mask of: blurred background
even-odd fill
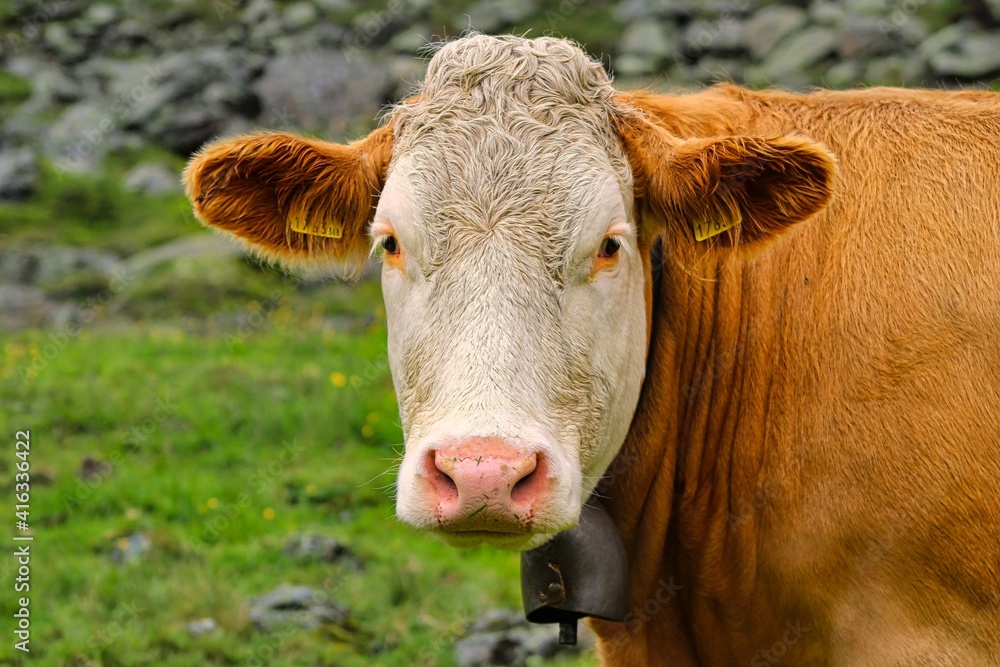
[[[619,87],[692,88],[720,81],[789,88],[888,85],[996,88],[1000,65],[1000,3],[996,0],[643,0],[601,1],[257,0],[2,0],[0,8],[0,427],[0,478],[6,503],[14,504],[14,432],[31,430],[32,652],[27,658],[12,648],[15,560],[2,559],[0,664],[91,666],[292,665],[593,665],[592,648],[559,651],[552,628],[528,628],[520,622],[517,556],[485,550],[458,552],[396,523],[393,516],[394,463],[402,443],[385,352],[385,325],[375,268],[353,284],[318,275],[291,276],[248,260],[235,245],[198,227],[180,190],[178,176],[189,154],[209,139],[259,128],[293,130],[342,141],[368,132],[383,106],[408,94],[423,75],[427,44],[469,30],[567,36],[580,42],[615,74]],[[0,536],[15,532],[10,515]]]

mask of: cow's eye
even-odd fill
[[[615,256],[621,247],[620,241],[613,237],[606,237],[602,243],[599,251],[598,256],[602,258],[611,258]]]
[[[391,235],[385,235],[381,242],[381,246],[387,254],[396,255],[399,253],[398,243],[395,237]]]

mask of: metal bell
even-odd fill
[[[521,553],[521,579],[522,601],[527,620],[533,623],[558,623],[560,627],[560,644],[576,644],[577,619],[588,616],[622,623],[627,613],[628,599],[628,568],[621,536],[604,506],[593,495],[584,506],[577,526],[556,536],[542,547]]]

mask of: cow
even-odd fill
[[[380,252],[390,363],[405,440],[397,493],[397,517],[460,547],[483,544],[516,551],[536,548],[574,525],[590,495],[601,496],[622,538],[629,568],[629,612],[624,622],[593,620],[603,665],[620,667],[718,665],[885,666],[1000,665],[1000,95],[974,90],[753,91],[727,83],[681,94],[617,91],[602,66],[569,40],[473,34],[445,44],[432,56],[420,91],[391,109],[381,127],[346,146],[278,132],[217,140],[193,157],[183,177],[198,218],[286,266],[317,263],[351,267]]]

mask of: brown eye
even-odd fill
[[[399,250],[397,241],[395,237],[391,235],[386,235],[381,242],[382,247],[387,254],[394,255],[398,254]]]
[[[612,237],[606,237],[602,243],[599,252],[599,257],[604,258],[611,258],[615,256],[619,250],[621,246],[620,242],[616,239]]]

